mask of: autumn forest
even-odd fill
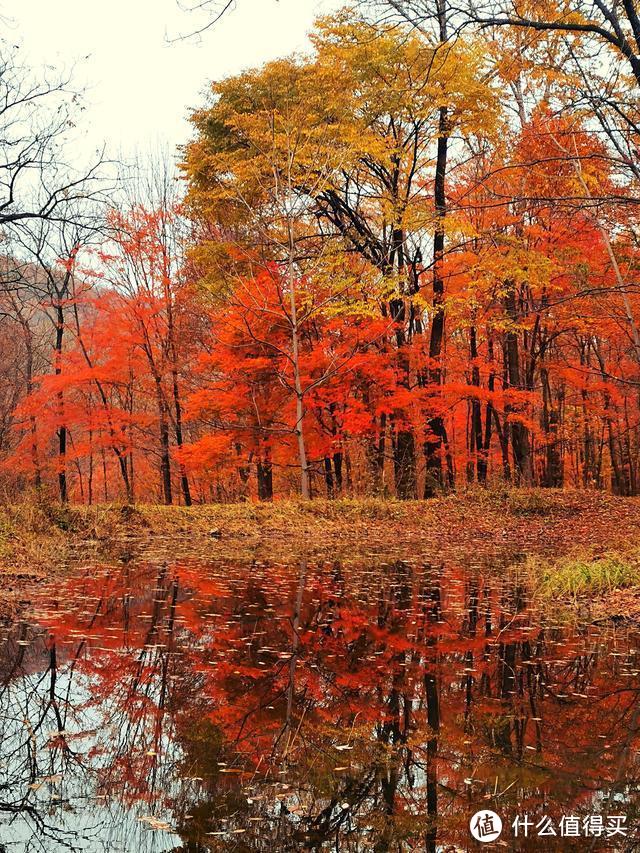
[[[177,179],[167,162],[146,163],[145,178],[123,188],[116,208],[106,203],[98,169],[49,192],[34,216],[12,194],[36,163],[44,172],[56,137],[25,142],[17,130],[27,119],[36,123],[62,91],[29,91],[29,73],[6,58],[0,79],[7,131],[15,137],[2,172],[9,199],[3,204],[1,482],[9,496],[42,487],[66,501],[144,500],[185,503],[285,496],[381,495],[402,498],[428,497],[471,483],[506,483],[605,490],[627,496],[640,490],[640,363],[638,81],[638,20],[616,40],[580,31],[569,15],[566,27],[511,26],[464,21],[444,7],[430,17],[408,3],[399,10],[348,9],[316,21],[312,53],[284,58],[212,84],[210,98],[192,114],[193,135],[180,152]],[[553,9],[536,2],[531,11],[542,18]]]
[[[0,853],[473,853],[480,850],[634,853],[640,848],[640,12],[637,0],[357,0],[112,0],[110,4],[8,0],[0,15]]]
[[[640,27],[631,3],[609,13],[531,0],[530,12],[462,11],[416,2],[360,5],[317,19],[308,53],[282,58],[211,84],[209,97],[191,114],[192,134],[178,153],[176,174],[171,159],[147,161],[136,179],[105,186],[103,161],[84,174],[63,173],[54,162],[73,112],[62,83],[37,84],[9,51],[0,70],[4,135],[2,236],[0,451],[2,492],[12,500],[37,488],[64,502],[152,501],[170,504],[339,495],[427,498],[473,484],[566,487],[634,495],[640,490],[640,235],[637,217],[640,187],[638,101]]]

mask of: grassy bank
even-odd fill
[[[132,559],[172,559],[176,557],[286,559],[304,554],[349,559],[355,552],[403,557],[416,556],[460,561],[490,559],[496,552],[535,555],[529,571],[549,597],[572,597],[640,581],[638,565],[623,558],[640,543],[640,501],[592,493],[528,490],[491,492],[478,489],[425,502],[384,501],[375,499],[196,506],[191,508],[142,505],[127,507],[112,505],[64,507],[39,501],[0,508],[0,574],[6,607],[28,597],[29,586],[68,571],[72,566],[101,561],[126,561]],[[581,563],[561,560],[576,551],[586,555]],[[596,559],[605,554],[619,555],[611,562]]]
[[[640,586],[640,553],[638,549],[630,548],[629,552],[609,553],[593,556],[587,553],[561,557],[555,560],[541,558],[536,555],[529,555],[524,564],[523,573],[528,584],[535,592],[539,599],[553,602],[559,600],[569,601],[576,603],[587,597],[606,596],[617,590]]]

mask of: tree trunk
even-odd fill
[[[428,372],[430,384],[442,385],[443,375],[441,360],[445,329],[444,298],[444,282],[442,268],[445,240],[444,221],[446,214],[446,176],[448,149],[448,113],[446,105],[439,109],[439,120],[434,191],[434,200],[437,222],[434,234],[433,249],[433,315],[431,325],[429,348],[430,367]],[[425,443],[426,470],[424,498],[434,497],[445,485],[442,461],[442,449],[447,443],[446,429],[441,414],[436,414],[428,423],[430,437]],[[439,13],[441,41],[446,41],[446,23],[444,10],[439,2]],[[449,461],[447,478],[449,487],[454,487],[454,480],[452,466]]]
[[[260,501],[271,501],[273,498],[273,484],[272,465],[268,450],[266,450],[263,458],[258,460],[256,468],[258,492],[258,497]]]
[[[302,386],[299,351],[299,331],[296,298],[294,260],[294,245],[292,223],[288,221],[289,253],[287,279],[289,295],[292,353],[292,360],[294,375],[294,384],[296,400],[296,417],[295,432],[297,439],[301,484],[301,497],[306,500],[310,499],[310,479],[307,459],[304,429],[304,394]]]
[[[172,388],[175,417],[175,428],[176,446],[180,449],[183,445],[182,418],[182,410],[178,374],[178,357],[176,348],[173,315],[172,295],[167,284],[165,288],[165,298],[167,305],[168,341],[172,367]],[[192,506],[192,501],[189,483],[184,463],[180,459],[179,466],[181,487],[185,506]],[[168,275],[164,279],[168,282]]]
[[[395,489],[397,497],[403,500],[417,498],[417,491],[415,444],[415,438],[412,431],[405,426],[395,428],[392,432]],[[390,312],[392,318],[397,325],[396,332],[396,342],[398,347],[397,360],[401,384],[408,388],[410,384],[410,367],[407,355],[405,351],[406,341],[405,327],[406,317],[406,307],[405,300],[401,298],[390,301]]]
[[[182,412],[179,389],[177,369],[174,362],[174,366],[172,371],[173,387],[173,396],[175,415],[175,428],[176,446],[180,449],[183,445],[182,418]],[[185,506],[192,506],[192,500],[187,472],[183,462],[180,460],[179,464],[181,487]]]
[[[486,482],[486,463],[483,458],[484,454],[482,424],[482,413],[480,400],[476,397],[471,402],[471,419],[469,440],[472,464],[475,460],[475,471],[478,482]],[[476,329],[473,325],[470,329],[470,357],[472,365],[471,372],[471,382],[474,387],[480,388],[480,371],[478,363],[478,355]]]
[[[89,448],[88,471],[87,486],[88,500],[88,504],[92,506],[93,500],[93,487],[94,465],[93,442],[93,432],[90,428],[89,433]]]
[[[485,423],[483,441],[483,451],[478,463],[478,482],[486,485],[488,470],[488,463],[491,443],[494,414],[494,408],[493,403],[490,399],[486,404],[485,415]],[[487,386],[488,390],[492,395],[495,390],[495,372],[493,367],[494,355],[494,350],[493,339],[489,336],[487,347],[487,356],[490,367]]]
[[[334,497],[334,480],[332,466],[332,461],[330,456],[325,456],[323,461],[324,469],[325,487],[326,485],[327,497],[331,499]]]
[[[163,500],[166,505],[172,505],[172,490],[170,456],[170,441],[168,415],[159,377],[155,376],[159,423],[160,455],[161,465],[160,463],[162,492]]]
[[[417,498],[416,471],[415,438],[412,432],[407,430],[398,430],[395,434],[393,443],[395,484],[397,497],[402,500],[410,500]]]
[[[528,428],[517,419],[513,420],[513,414],[517,413],[512,404],[507,404],[505,408],[506,422],[505,426],[510,429],[516,483],[529,483],[531,479],[530,442]],[[506,375],[508,387],[517,390],[524,390],[520,365],[518,331],[511,327],[505,334],[505,349]],[[516,305],[515,286],[514,282],[506,282],[505,308],[511,324],[515,324],[518,318]]]
[[[384,472],[387,419],[386,414],[382,413],[380,416],[380,421],[377,436],[367,440],[366,448],[366,452],[371,472],[373,494],[377,496],[383,495],[385,490],[384,477]]]
[[[559,435],[558,436],[560,418],[558,409],[554,404],[547,368],[543,368],[540,372],[543,396],[542,425],[545,435],[545,460],[542,481],[542,485],[553,488],[561,488],[563,484],[562,458]]]
[[[338,494],[342,494],[343,484],[343,476],[342,472],[343,458],[342,452],[338,451],[333,454],[333,462],[335,475],[336,491]]]
[[[604,418],[607,429],[608,445],[612,474],[612,490],[614,494],[624,496],[628,494],[628,489],[624,472],[619,442],[613,423],[611,408],[611,397],[606,387],[607,376],[604,359],[598,346],[594,345],[593,350],[598,362],[604,387],[603,396],[605,413]]]
[[[20,322],[23,330],[26,353],[25,380],[26,378],[26,393],[28,397],[33,391],[33,366],[34,362],[33,351],[33,338],[31,329],[27,320],[20,316]],[[30,421],[31,443],[31,458],[34,471],[34,484],[36,489],[41,488],[41,473],[39,461],[37,438],[37,428],[36,417],[32,414],[29,419]]]
[[[64,399],[62,389],[57,393],[57,405],[59,422],[58,431],[58,480],[60,501],[64,503],[68,502],[68,495],[66,465],[67,431],[64,421]],[[62,372],[62,352],[64,328],[64,316],[62,304],[59,299],[56,308],[55,368],[55,375],[60,376]]]

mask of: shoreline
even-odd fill
[[[166,559],[267,559],[289,561],[308,556],[348,560],[359,553],[380,557],[485,562],[504,554],[532,555],[552,563],[577,552],[597,561],[603,554],[631,554],[640,544],[640,498],[621,498],[596,492],[515,489],[497,492],[474,490],[426,501],[351,499],[200,505],[192,507],[146,505],[65,506],[40,502],[0,507],[0,616],[10,616],[28,603],[32,589],[84,565]]]

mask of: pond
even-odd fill
[[[397,554],[387,558],[365,553],[344,558],[293,559],[287,564],[254,560],[126,560],[115,566],[79,566],[64,583],[42,588],[21,620],[3,627],[0,654],[0,851],[164,853],[170,851],[454,851],[484,849],[539,850],[630,850],[636,847],[639,805],[640,631],[634,624],[537,613],[510,565],[517,557],[437,563]],[[470,818],[479,812],[475,831],[487,830],[482,845],[471,837]],[[490,810],[503,820],[499,837]]]

